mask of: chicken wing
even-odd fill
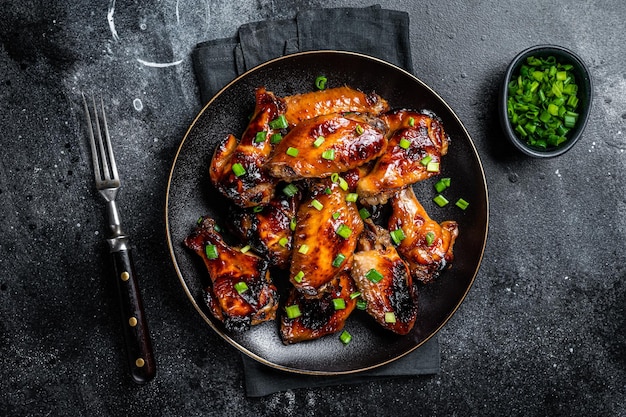
[[[201,257],[207,269],[212,284],[205,289],[207,304],[215,318],[223,322],[228,331],[242,331],[262,322],[274,319],[278,305],[277,289],[270,280],[267,261],[253,254],[245,253],[226,244],[219,233],[215,229],[215,221],[208,217],[204,217],[199,220],[196,228],[184,241],[185,245]]]
[[[436,117],[411,111],[402,110],[389,114],[384,117],[392,133],[386,151],[377,161],[371,172],[358,183],[357,192],[364,201],[372,205],[385,203],[389,197],[404,187],[438,174],[441,157],[447,153],[448,143],[448,138],[441,123]]]
[[[311,92],[284,97],[286,108],[285,116],[290,125],[294,126],[305,120],[328,114],[350,112],[368,113],[374,115],[380,114],[388,110],[388,104],[386,100],[374,93],[367,94],[346,86]]]
[[[266,206],[260,206],[253,209],[234,208],[231,212],[231,228],[242,241],[251,245],[260,255],[269,260],[271,265],[283,269],[287,268],[291,257],[292,233],[290,226],[291,221],[295,219],[300,193],[288,196],[283,193],[277,193]]]
[[[403,237],[396,249],[407,263],[414,278],[425,283],[433,281],[439,274],[453,259],[453,247],[459,231],[456,221],[445,221],[440,224],[430,218],[423,207],[418,201],[412,188],[407,187],[391,199],[392,212],[387,225],[391,231],[402,230]]]
[[[330,179],[315,182],[311,187],[309,195],[302,201],[297,211],[292,253],[292,262],[290,268],[290,281],[299,291],[308,296],[316,296],[344,267],[350,263],[359,235],[363,229],[363,222],[359,214],[356,203],[346,201],[347,191],[344,191],[339,182],[334,182]]]
[[[268,203],[273,194],[277,179],[269,175],[263,168],[272,150],[271,136],[281,130],[270,127],[270,122],[277,119],[284,111],[284,103],[272,93],[267,91],[263,88],[257,88],[256,93],[256,106],[251,120],[239,141],[231,134],[216,148],[210,166],[210,176],[213,186],[241,207],[250,207]]]
[[[362,298],[367,302],[366,311],[381,325],[385,328],[401,335],[407,334],[411,330],[415,323],[418,311],[418,296],[417,289],[413,284],[412,277],[406,264],[400,257],[391,242],[389,232],[367,220],[366,229],[359,241],[359,249],[354,255],[351,273]]]
[[[305,296],[293,287],[285,304],[286,309],[297,309],[292,319],[286,313],[281,316],[280,334],[284,344],[291,344],[303,341],[317,339],[323,336],[337,332],[343,329],[346,320],[355,308],[356,300],[349,296],[355,292],[356,288],[352,279],[347,271],[343,271],[328,284],[326,289],[319,297],[311,298]]]
[[[346,171],[364,164],[376,158],[384,152],[387,144],[385,124],[378,118],[356,113],[340,114],[335,113],[318,117],[304,121],[293,128],[276,147],[266,166],[271,175],[287,181],[292,181],[304,178],[322,178],[335,173]]]

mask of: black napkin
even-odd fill
[[[409,36],[409,18],[407,13],[383,9],[379,5],[365,8],[350,8],[318,9],[298,12],[295,19],[261,21],[240,26],[237,37],[213,40],[198,44],[192,53],[192,59],[203,103],[207,102],[223,87],[239,75],[268,60],[295,52],[320,49],[353,51],[379,58],[413,72]],[[438,373],[440,366],[440,353],[438,339],[436,335],[418,349],[389,364],[361,373],[334,376],[317,376],[293,374],[270,368],[242,354],[245,373],[246,391],[248,396],[257,397],[289,389],[356,383],[379,378],[421,375]]]

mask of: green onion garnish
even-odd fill
[[[360,310],[365,310],[367,307],[367,301],[362,299],[358,299],[356,304],[356,308]]]
[[[322,154],[322,158],[326,159],[327,160],[334,160],[335,158],[335,150],[333,149],[326,149]]]
[[[289,184],[283,188],[283,192],[286,196],[291,197],[292,197],[299,192],[298,188],[295,185],[290,183],[291,184]]]
[[[401,138],[400,143],[399,141],[399,145],[402,149],[406,149],[405,150],[409,148],[411,144],[411,142],[405,138]]]
[[[205,253],[207,258],[212,260],[213,259],[217,259],[219,255],[218,252],[216,245],[212,244],[210,244],[205,246]]]
[[[284,129],[288,127],[288,123],[284,115],[282,113],[279,117],[269,122],[269,126],[273,129]]]
[[[435,233],[431,231],[430,231],[426,233],[425,238],[427,246],[431,246],[434,242],[435,238]]]
[[[361,208],[359,211],[360,218],[364,220],[370,217],[371,217],[371,213],[365,208]]]
[[[311,203],[312,206],[319,211],[321,211],[323,208],[323,204],[316,199],[313,199]]]
[[[359,196],[358,195],[357,193],[348,193],[346,196],[345,200],[348,202],[355,202],[357,201]]]
[[[341,216],[341,213],[337,211],[338,212],[334,212],[332,215],[333,219],[336,220]]]
[[[365,275],[366,278],[375,283],[377,283],[383,279],[383,275],[378,271],[375,269],[370,269]]]
[[[275,133],[271,135],[270,139],[270,143],[272,144],[276,144],[282,141],[283,138],[281,134],[279,133]]]
[[[430,161],[427,165],[427,172],[439,172],[440,168],[440,163],[438,162]]]
[[[325,141],[325,138],[322,136],[318,136],[314,142],[313,141],[313,146],[317,148]]]
[[[449,202],[443,195],[439,194],[432,200],[441,207],[443,207],[449,203]]]
[[[263,142],[266,140],[267,136],[267,132],[263,131],[260,131],[259,133],[258,131],[255,137],[255,142],[258,143]]]
[[[395,244],[398,245],[407,237],[404,233],[402,227],[397,229],[390,232],[390,235]]]
[[[328,195],[332,194],[332,191],[330,187],[326,187],[324,190],[324,193]]]
[[[295,231],[296,227],[296,219],[294,216],[290,221],[289,227],[291,231]]]
[[[341,310],[346,308],[345,300],[342,298],[335,298],[332,300],[335,311],[336,310]]]
[[[326,87],[327,81],[328,81],[326,76],[320,75],[315,80],[315,85],[318,90],[324,90]]]
[[[357,292],[359,291],[355,292],[354,292],[350,294],[350,299],[354,299],[360,296],[361,296],[361,292]]]
[[[299,271],[293,278],[297,283],[301,283],[304,276],[305,275],[303,271]]]
[[[425,166],[426,166],[431,162],[432,158],[429,154],[420,161],[420,163]]]
[[[336,229],[336,233],[343,238],[346,239],[351,236],[352,232],[352,231],[349,227],[344,224],[342,224]]]
[[[309,250],[309,246],[305,244],[302,244],[298,250],[299,253],[307,255],[305,254],[307,254]]]
[[[247,253],[251,248],[251,246],[250,245],[246,245],[241,248],[240,247],[240,252],[243,253]]]
[[[259,213],[263,211],[264,207],[262,206],[257,206],[253,207],[252,211],[255,213]]]
[[[357,125],[355,129],[355,131],[357,134],[358,135],[362,135],[364,133],[364,129],[361,125]]]
[[[246,173],[246,171],[244,167],[239,163],[234,163],[232,166],[232,170],[234,174],[238,177],[240,177]]]
[[[297,148],[289,147],[288,148],[286,151],[286,154],[290,156],[295,157],[299,154],[299,150]]]
[[[346,180],[344,178],[340,177],[339,178],[339,185],[342,190],[347,191],[348,189],[348,184]]]
[[[463,198],[459,198],[455,204],[458,207],[463,210],[465,210],[469,205],[469,203],[465,200]]]
[[[248,285],[245,282],[241,281],[234,284],[234,289],[238,292],[236,293],[241,294],[245,292],[249,289]]]
[[[412,117],[410,117],[408,121],[408,123],[410,127],[414,127],[415,125],[415,119]]]
[[[451,183],[451,178],[441,178],[434,186],[435,190],[439,193],[440,193],[449,187],[450,187]]]
[[[346,258],[344,254],[339,253],[335,258],[332,263],[332,266],[336,268],[340,266],[344,261]]]
[[[396,317],[394,313],[395,312],[386,312],[384,316],[384,321],[387,323],[391,324],[396,323]]]
[[[279,245],[283,247],[287,247],[288,243],[289,243],[289,239],[285,237],[283,237],[279,239]]]
[[[341,342],[345,345],[349,344],[350,343],[352,339],[352,335],[348,332],[345,330],[343,330],[339,338]]]
[[[299,306],[295,304],[294,305],[286,306],[285,309],[286,314],[289,319],[294,319],[301,316],[301,312]]]

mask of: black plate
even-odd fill
[[[417,78],[396,66],[374,58],[352,53],[328,51],[315,51],[278,58],[253,69],[239,77],[219,92],[204,108],[191,125],[179,148],[171,170],[167,192],[166,211],[167,237],[172,259],[181,283],[191,302],[206,322],[232,345],[256,360],[282,370],[311,374],[336,374],[356,372],[382,365],[411,352],[432,337],[453,315],[467,294],[478,271],[486,242],[488,219],[488,201],[485,177],[477,152],[467,131],[449,106],[432,90]],[[183,239],[192,231],[199,216],[208,214],[218,219],[224,218],[228,205],[211,186],[208,174],[208,167],[215,145],[229,133],[241,135],[254,106],[255,87],[264,86],[279,97],[313,90],[315,77],[322,74],[329,79],[328,87],[347,85],[367,92],[374,91],[386,99],[392,107],[433,111],[440,117],[451,140],[448,155],[443,158],[441,176],[452,177],[452,186],[443,193],[451,203],[442,209],[433,203],[435,178],[414,185],[416,194],[433,219],[439,221],[454,219],[459,223],[460,235],[455,246],[455,260],[451,269],[447,270],[436,283],[420,288],[418,321],[412,331],[406,336],[398,336],[384,330],[362,311],[355,311],[346,324],[346,328],[353,336],[352,342],[345,347],[334,334],[315,341],[288,346],[282,345],[278,331],[278,321],[263,324],[241,334],[228,333],[210,314],[203,301],[203,283],[208,277],[198,257],[183,246]],[[464,212],[453,204],[460,196],[471,203]]]

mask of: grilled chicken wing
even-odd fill
[[[292,237],[292,232],[290,228],[290,223],[295,217],[300,194],[289,196],[278,192],[268,205],[252,209],[235,208],[231,213],[231,227],[235,233],[243,242],[247,242],[260,254],[269,261],[271,265],[283,269],[287,268],[291,257]]]
[[[391,199],[392,213],[388,221],[389,230],[393,231],[401,228],[405,237],[396,248],[408,265],[414,278],[425,283],[431,282],[438,276],[440,271],[446,267],[453,259],[453,246],[459,232],[457,223],[453,221],[445,221],[440,224],[430,218],[423,207],[417,199],[412,188],[407,187]]]
[[[279,117],[284,111],[284,103],[272,93],[267,91],[263,88],[258,88],[256,92],[256,107],[252,118],[238,143],[234,135],[229,135],[215,150],[210,167],[210,176],[213,186],[241,207],[249,207],[268,203],[273,194],[277,179],[269,175],[263,168],[272,150],[271,135],[279,131],[270,127],[269,123]]]
[[[328,284],[326,290],[316,298],[310,298],[305,296],[295,288],[292,289],[285,304],[286,308],[296,305],[301,315],[290,319],[286,314],[282,314],[281,321],[280,334],[284,344],[291,344],[303,341],[316,339],[329,334],[335,333],[343,329],[346,320],[355,308],[356,300],[349,298],[356,288],[352,279],[347,271],[343,271]]]
[[[205,263],[212,284],[206,288],[207,304],[213,315],[219,320],[223,322],[228,331],[241,331],[262,322],[274,319],[278,303],[277,289],[270,280],[267,261],[253,254],[245,253],[226,244],[219,233],[215,231],[215,221],[208,217],[204,217],[199,220],[197,227],[184,241],[185,245],[199,255]]]
[[[286,108],[285,116],[290,125],[294,126],[305,120],[317,117],[317,116],[335,113],[351,112],[368,113],[374,115],[380,114],[388,110],[388,103],[381,97],[374,93],[367,94],[344,85],[343,87],[333,88],[320,91],[310,92],[284,97]]]
[[[385,150],[387,144],[385,124],[378,118],[356,113],[340,114],[335,113],[318,117],[304,121],[293,128],[276,147],[274,152],[266,165],[271,175],[287,181],[292,181],[304,178],[322,178],[338,172],[343,172],[367,163],[382,154]],[[295,148],[297,155],[292,153]]]
[[[430,157],[430,163],[440,163],[441,156],[447,154],[448,140],[442,125],[438,119],[429,115],[410,111],[403,110],[386,115],[384,118],[393,133],[389,141],[386,153],[379,158],[371,172],[364,178],[359,181],[357,192],[364,201],[372,205],[385,203],[389,197],[404,187],[437,174],[439,170],[428,170],[427,165],[423,163],[425,157]]]
[[[359,241],[359,249],[354,255],[351,273],[353,278],[362,297],[367,303],[366,311],[380,324],[385,328],[401,335],[407,334],[411,330],[415,323],[418,311],[418,298],[417,289],[413,284],[412,277],[406,264],[400,257],[391,242],[388,231],[368,220],[366,224],[366,229]]]
[[[327,179],[315,183],[311,186],[310,193],[301,203],[297,212],[293,242],[292,261],[290,268],[290,281],[299,291],[308,296],[316,296],[323,287],[334,278],[341,269],[348,265],[351,260],[359,235],[363,229],[363,223],[355,203],[346,201],[347,192],[342,189],[339,183]]]

